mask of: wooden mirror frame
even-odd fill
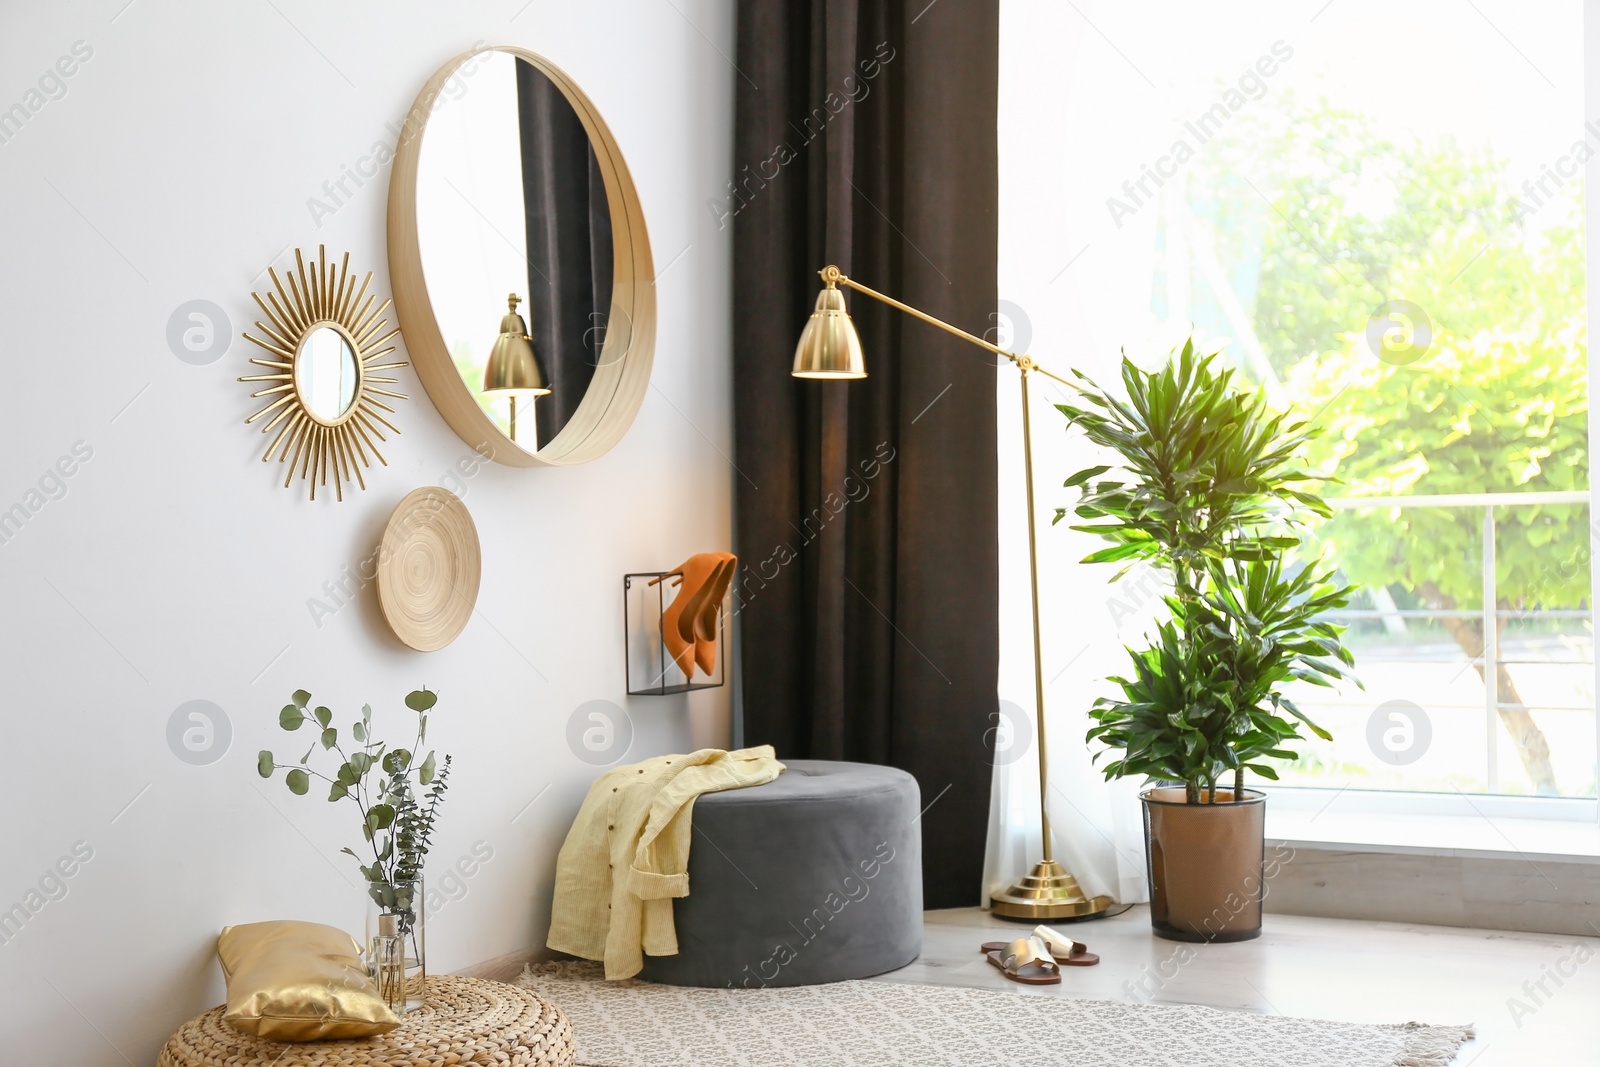
[[[387,230],[391,279],[400,325],[419,378],[441,414],[465,443],[497,462],[520,467],[577,464],[597,458],[617,444],[630,427],[642,403],[651,375],[656,330],[655,275],[642,206],[619,146],[592,101],[566,73],[545,58],[515,45],[478,46],[451,59],[428,80],[406,116],[397,146],[389,193]],[[504,52],[531,64],[554,83],[576,111],[593,147],[607,195],[612,222],[614,274],[612,301],[597,367],[582,401],[565,425],[545,447],[531,452],[505,434],[481,407],[456,368],[436,319],[423,270],[417,222],[417,176],[428,119],[446,83],[466,61],[487,52]],[[503,294],[485,294],[486,305],[502,301]]]

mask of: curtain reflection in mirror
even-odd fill
[[[613,261],[610,208],[597,161],[581,119],[559,89],[530,63],[499,52],[483,56],[462,93],[442,100],[429,122],[418,171],[418,235],[427,286],[440,329],[465,385],[500,430],[510,436],[510,396],[517,395],[517,441],[528,450],[544,447],[560,432],[580,404],[594,374],[607,327],[612,295]],[[489,390],[485,376],[508,293],[528,294],[520,309],[551,393],[535,399],[523,393]]]
[[[549,380],[550,395],[538,401],[538,445],[542,447],[566,424],[582,399],[594,373],[610,307],[613,272],[610,212],[596,157],[580,118],[560,90],[531,64],[517,60],[516,68],[529,281],[528,322],[533,344]]]

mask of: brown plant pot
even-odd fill
[[[1260,936],[1264,894],[1264,832],[1265,794],[1248,788],[1237,802],[1232,790],[1216,790],[1216,803],[1188,804],[1184,787],[1156,786],[1141,793],[1146,841],[1151,920],[1155,935],[1172,940],[1192,942],[1235,942]]]

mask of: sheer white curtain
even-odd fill
[[[1105,782],[1085,743],[1089,708],[1096,696],[1111,691],[1103,680],[1108,673],[1123,673],[1127,658],[1122,645],[1135,643],[1159,603],[1159,587],[1136,572],[1113,587],[1106,584],[1117,567],[1079,565],[1076,561],[1098,546],[1095,539],[1049,522],[1056,506],[1068,502],[1070,493],[1059,486],[1066,475],[1095,460],[1079,436],[1065,433],[1065,419],[1051,406],[1061,393],[1035,385],[1032,409],[1039,522],[1039,561],[1049,767],[1047,799],[1055,858],[1076,876],[1087,894],[1108,894],[1122,903],[1145,900],[1143,834],[1134,779]],[[1041,857],[1038,750],[1034,717],[1033,651],[1018,374],[1006,368],[999,370],[1001,643],[1000,688],[1002,722],[996,723],[996,760],[985,871],[985,896],[1013,882]],[[1050,354],[1069,350],[1051,340],[1056,330],[1039,330],[1031,349],[1043,363],[1064,368],[1065,361]],[[1079,358],[1075,364],[1097,378],[1114,367],[1091,366]]]
[[[1070,506],[1076,492],[1060,487],[1067,475],[1101,459],[1052,405],[1067,398],[1064,388],[1036,376],[1031,384],[1040,600],[1049,764],[1047,800],[1055,854],[1090,895],[1105,893],[1124,903],[1145,900],[1143,840],[1135,779],[1106,782],[1085,741],[1093,699],[1113,690],[1104,677],[1123,673],[1129,661],[1123,646],[1136,644],[1160,607],[1160,588],[1151,572],[1138,570],[1108,585],[1118,566],[1078,563],[1103,543],[1052,521],[1056,507]],[[1008,366],[997,371],[1000,532],[1000,720],[997,725],[984,896],[1014,881],[1041,857],[1035,688],[1019,374]],[[1116,378],[1116,354],[1086,349],[1073,326],[1070,299],[1055,313],[1013,309],[1000,331],[1059,374],[1074,367],[1103,382]],[[1026,289],[1026,265],[1015,277]]]
[[[1106,204],[1150,150],[1136,130],[1167,136],[1171,102],[1103,41],[1084,16],[1133,40],[1148,40],[1132,10],[1086,1],[1082,10],[1050,0],[1002,0],[1000,108],[1000,312],[996,341],[1027,352],[1058,374],[1078,369],[1107,385],[1115,384],[1121,347],[1140,358],[1159,357],[1176,338],[1171,329],[1152,328],[1152,279],[1160,275],[1159,204],[1151,202],[1131,217],[1112,218]],[[1077,563],[1102,542],[1050,522],[1057,507],[1070,506],[1077,494],[1060,486],[1069,473],[1101,460],[1051,405],[1066,397],[1061,386],[1036,378],[1032,405],[1050,785],[1047,796],[1055,855],[1091,894],[1105,893],[1124,903],[1145,900],[1144,849],[1136,779],[1106,783],[1084,744],[1094,698],[1112,691],[1104,679],[1129,668],[1125,645],[1137,645],[1162,606],[1154,577],[1136,572],[1110,585],[1118,566]],[[1018,372],[997,368],[1000,473],[1001,661],[999,695],[1009,715],[1032,719],[1034,696]],[[998,750],[992,797],[984,896],[1021,876],[1041,856],[1037,755],[1030,728],[1009,731],[1016,745]]]

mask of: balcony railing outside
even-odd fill
[[[1591,627],[1585,659],[1528,660],[1505,657],[1499,639],[1502,626],[1512,621],[1573,620],[1588,626],[1594,616],[1589,607],[1512,609],[1500,608],[1496,554],[1499,537],[1497,513],[1510,509],[1547,505],[1590,505],[1590,494],[1586,491],[1394,496],[1350,496],[1329,498],[1328,503],[1338,511],[1429,508],[1444,509],[1475,509],[1481,513],[1481,559],[1460,561],[1463,566],[1476,566],[1481,574],[1481,608],[1456,610],[1406,609],[1380,603],[1377,607],[1347,609],[1336,614],[1342,622],[1381,620],[1388,627],[1403,626],[1404,620],[1482,619],[1483,655],[1471,659],[1462,652],[1463,671],[1479,668],[1484,690],[1482,709],[1487,764],[1482,773],[1489,793],[1502,792],[1500,745],[1502,711],[1575,712],[1594,718],[1594,658]],[[1527,668],[1535,666],[1586,670],[1583,686],[1585,701],[1569,704],[1525,704],[1504,700],[1499,690],[1499,668],[1515,666]],[[1330,708],[1374,707],[1344,692],[1330,699],[1320,693],[1302,692],[1299,703]],[[1357,675],[1365,664],[1407,664],[1425,662],[1414,656],[1375,660],[1357,650]],[[1467,710],[1461,703],[1433,703],[1437,710]],[[1388,601],[1387,590],[1378,590],[1374,601]],[[1593,604],[1587,596],[1580,603]]]

